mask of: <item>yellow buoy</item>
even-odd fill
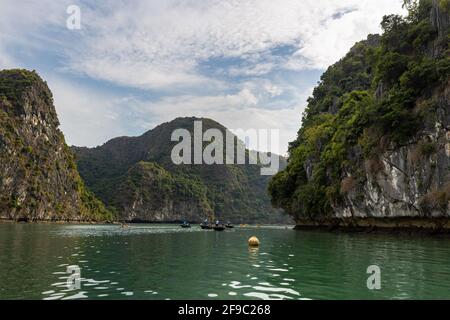
[[[249,246],[254,247],[255,247],[259,246],[260,242],[258,238],[254,236],[250,237],[252,238],[249,238],[248,242]]]

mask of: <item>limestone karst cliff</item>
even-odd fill
[[[450,217],[450,45],[450,0],[422,0],[418,2],[408,2],[409,17],[391,15],[384,18],[382,24],[384,32],[381,36],[371,35],[367,40],[356,44],[345,57],[327,70],[309,102],[297,139],[291,143],[289,161],[287,169],[275,176],[270,185],[272,203],[293,215],[299,224],[310,222],[364,224],[364,219],[413,218],[424,219]]]
[[[0,218],[15,220],[48,220],[105,221],[111,219],[111,215],[104,207],[102,203],[86,190],[76,168],[71,150],[65,143],[64,136],[58,128],[59,124],[51,93],[45,82],[34,72],[23,70],[2,70],[0,74]]]

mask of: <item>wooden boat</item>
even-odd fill
[[[201,229],[209,230],[213,228],[212,227],[210,224],[200,224]]]
[[[215,231],[221,231],[225,230],[226,227],[223,225],[214,225],[213,228]]]
[[[180,225],[182,228],[189,228],[192,226],[188,223],[184,223]]]
[[[227,228],[234,228],[234,226],[230,223],[228,223],[224,226]]]

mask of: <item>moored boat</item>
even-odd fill
[[[190,228],[191,227],[190,223],[189,223],[185,221],[186,222],[183,222],[180,226],[183,228]]]
[[[221,225],[214,225],[213,228],[215,231],[221,231],[225,230],[226,227],[224,225],[220,224]]]
[[[210,220],[206,219],[202,221],[200,225],[201,229],[209,230],[212,229],[212,224],[208,221]]]

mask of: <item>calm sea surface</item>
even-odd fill
[[[450,238],[418,236],[371,234],[344,234],[298,231],[285,227],[237,228],[223,232],[204,231],[197,227],[183,229],[176,225],[134,225],[125,229],[115,225],[4,224],[0,224],[0,299],[260,299],[428,299],[433,298],[450,299]],[[375,264],[381,269],[381,290],[371,290],[367,289],[367,267]],[[78,266],[81,277],[78,288],[68,287],[67,280],[71,274],[68,266]],[[246,240],[254,234],[262,241],[259,249],[249,250]]]

